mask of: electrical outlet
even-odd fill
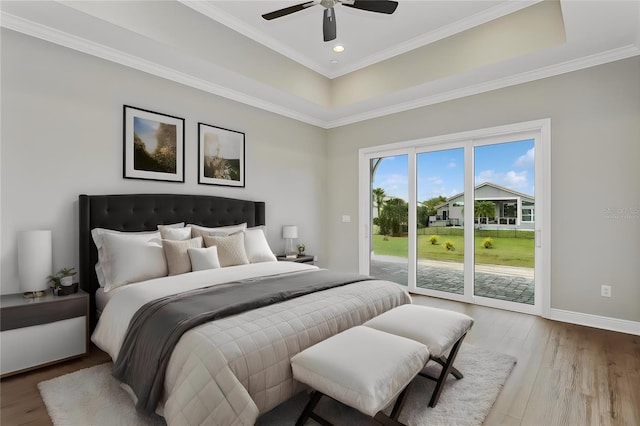
[[[611,286],[609,285],[602,285],[601,288],[601,296],[604,297],[611,297]]]

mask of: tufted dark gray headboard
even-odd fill
[[[246,222],[249,227],[265,225],[265,202],[259,202],[212,196],[168,194],[82,195],[79,198],[79,282],[82,289],[90,294],[91,312],[91,327],[95,326],[95,292],[99,287],[95,271],[95,265],[98,259],[97,250],[91,236],[91,228],[104,228],[131,232],[157,229],[157,225],[180,222],[191,223],[209,227],[213,227],[237,224]]]

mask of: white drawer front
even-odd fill
[[[83,316],[50,323],[0,332],[0,373],[3,374],[32,367],[50,362],[85,353],[86,347],[86,317]]]

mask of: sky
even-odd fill
[[[244,134],[211,127],[200,127],[200,131],[203,132],[204,144],[204,156],[211,156],[220,155],[222,158],[230,160],[235,159],[239,159],[242,157],[243,141]]]
[[[138,136],[144,143],[147,152],[150,153],[154,151],[157,145],[156,132],[160,124],[159,122],[138,117],[134,116],[134,131]]]
[[[475,186],[485,182],[491,182],[530,195],[534,195],[534,140],[520,141],[475,147]],[[462,192],[464,188],[464,148],[457,148],[418,154],[417,162],[417,200],[421,202],[442,195],[448,198]],[[408,157],[404,155],[383,158],[374,175],[373,188],[383,188],[388,196],[396,196],[408,201]]]

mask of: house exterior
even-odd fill
[[[496,228],[503,228],[534,229],[535,217],[535,201],[534,197],[490,182],[486,182],[474,187],[476,201],[489,201],[495,204],[495,211],[493,216],[479,217],[474,217],[474,225],[487,229]],[[464,226],[464,192],[450,197],[447,201],[436,207],[437,215],[429,217],[429,226]]]

